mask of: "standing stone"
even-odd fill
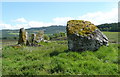
[[[31,36],[31,41],[32,45],[35,44],[36,40],[36,34],[34,32]]]
[[[25,45],[26,45],[28,38],[27,34],[28,34],[25,30],[24,28],[21,28],[19,32],[19,37],[18,44]]]
[[[71,20],[67,22],[67,28],[66,26],[67,31],[68,43],[68,49],[72,51],[85,51],[87,50],[94,51],[98,49],[99,49],[100,46],[105,45],[107,46],[108,44],[108,39],[95,25],[88,21],[80,20]]]
[[[36,35],[36,42],[38,42],[39,44],[39,42],[44,40],[44,31],[39,31]]]

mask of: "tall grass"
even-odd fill
[[[103,46],[98,50],[94,52],[90,51],[82,52],[78,52],[68,51],[67,45],[67,41],[52,41],[54,42],[44,43],[45,42],[40,43],[41,47],[25,47],[25,46],[21,48],[14,48],[7,46],[3,48],[3,56],[2,54],[3,60],[3,70],[2,74],[5,75],[115,75],[120,73],[118,70],[118,44],[110,44],[108,47],[104,46]]]

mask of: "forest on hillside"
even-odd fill
[[[120,23],[109,23],[111,24],[106,23],[104,24],[98,25],[97,27],[102,31],[108,31],[115,32],[119,32],[120,29],[119,24]]]

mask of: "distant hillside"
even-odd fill
[[[60,26],[56,25],[53,25],[48,27],[44,27],[30,28],[25,30],[30,34],[32,33],[36,33],[41,30],[44,30],[45,34],[51,34],[63,32],[66,32],[66,26],[58,25]],[[107,23],[105,24],[97,25],[98,28],[102,31],[115,31],[113,32],[117,31],[116,32],[120,30],[120,27],[118,27],[118,23],[108,23],[110,24]],[[8,38],[12,37],[10,38],[17,37],[18,37],[19,33],[19,30],[11,30],[5,29],[3,30],[2,31],[2,37],[0,37],[1,38],[3,38],[10,37]],[[1,33],[1,29],[0,31]]]
[[[39,31],[40,30],[44,30],[45,34],[52,34],[62,32],[66,32],[66,26],[58,25],[60,26],[55,25],[54,26],[44,27],[37,28],[33,28],[25,29],[30,33],[35,33]]]
[[[66,26],[58,25],[60,26],[55,25],[53,26],[45,27],[41,27],[37,28],[39,27],[35,28],[30,28],[25,30],[30,34],[33,33],[36,33],[41,30],[44,30],[45,34],[51,34],[63,32],[66,32]],[[0,34],[2,34],[2,37],[0,37],[1,38],[7,39],[6,38],[6,37],[13,38],[14,37],[18,37],[19,33],[19,29],[15,30],[3,29],[5,30],[1,30],[0,29],[0,33],[1,31],[3,32],[1,33]]]
[[[102,31],[108,31],[115,32],[119,32],[120,28],[120,26],[118,26],[118,23],[109,23],[111,24],[106,23],[104,24],[98,25],[97,27]]]

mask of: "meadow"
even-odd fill
[[[108,38],[110,43],[118,43],[119,42],[118,38],[120,38],[119,34],[118,36],[119,32],[103,32]]]
[[[120,72],[118,68],[119,67],[118,63],[119,59],[118,54],[119,53],[118,50],[120,48],[120,44],[117,44],[118,32],[114,33],[114,32],[104,32],[109,39],[109,40],[113,40],[109,43],[109,46],[108,47],[104,46],[101,47],[96,51],[77,52],[69,51],[67,46],[67,42],[66,40],[58,41],[53,41],[46,43],[44,42],[38,43],[42,46],[38,47],[24,46],[21,48],[14,48],[7,45],[12,45],[18,42],[16,41],[10,41],[10,44],[9,41],[5,41],[3,42],[2,55],[2,74],[5,75],[118,75]],[[113,35],[111,34],[113,33]]]

